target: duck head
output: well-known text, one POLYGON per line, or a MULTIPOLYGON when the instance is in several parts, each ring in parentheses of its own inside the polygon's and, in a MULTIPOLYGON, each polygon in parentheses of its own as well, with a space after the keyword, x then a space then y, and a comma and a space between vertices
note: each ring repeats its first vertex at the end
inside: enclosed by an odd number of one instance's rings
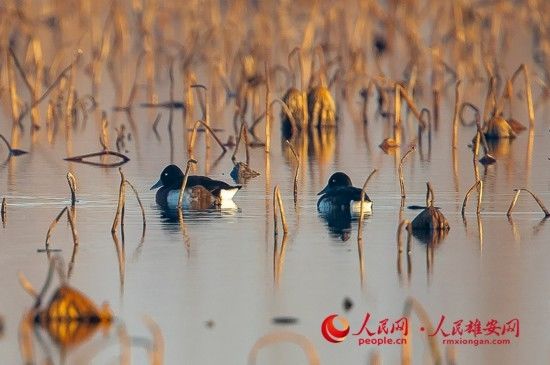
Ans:
POLYGON ((162 172, 159 180, 149 189, 151 190, 156 189, 160 187, 175 187, 179 188, 181 184, 184 174, 178 166, 174 165, 168 165, 162 172))
POLYGON ((317 194, 317 195, 321 195, 329 192, 335 189, 343 187, 352 186, 352 184, 351 180, 348 175, 342 172, 336 172, 330 177, 328 182, 324 189, 317 194))

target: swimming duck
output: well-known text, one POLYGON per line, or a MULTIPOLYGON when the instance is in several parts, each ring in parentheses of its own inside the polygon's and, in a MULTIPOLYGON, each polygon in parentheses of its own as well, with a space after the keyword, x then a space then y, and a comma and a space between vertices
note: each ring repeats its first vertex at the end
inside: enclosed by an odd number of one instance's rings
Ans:
MULTIPOLYGON (((202 200, 209 199, 218 203, 223 207, 225 203, 233 204, 232 198, 241 187, 240 185, 232 186, 222 181, 214 180, 204 176, 197 176, 189 175, 187 181, 183 202, 184 209, 191 206, 190 201, 197 198, 202 200), (204 194, 210 194, 211 196, 205 198, 204 194)), ((173 209, 177 208, 180 188, 183 181, 184 175, 181 169, 175 165, 169 165, 162 171, 159 181, 152 186, 150 190, 160 188, 156 194, 156 203, 163 207, 173 209)))
MULTIPOLYGON (((350 177, 342 172, 335 172, 330 178, 326 187, 316 195, 321 195, 317 203, 318 211, 322 213, 333 213, 337 211, 349 212, 353 214, 359 214, 361 206, 361 193, 362 189, 353 186, 350 177)), ((372 202, 369 197, 365 194, 363 209, 365 214, 372 214, 372 202)))

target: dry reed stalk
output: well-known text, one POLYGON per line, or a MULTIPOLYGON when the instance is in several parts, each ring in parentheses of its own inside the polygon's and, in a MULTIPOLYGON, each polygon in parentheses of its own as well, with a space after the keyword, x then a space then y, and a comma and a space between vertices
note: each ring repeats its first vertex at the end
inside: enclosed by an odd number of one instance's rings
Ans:
POLYGON ((410 154, 416 150, 416 146, 411 146, 409 150, 404 154, 400 161, 398 168, 399 180, 400 184, 401 198, 404 199, 406 198, 405 187, 402 167, 405 160, 410 154))
POLYGON ((11 108, 12 120, 14 127, 21 124, 19 119, 21 114, 20 111, 20 100, 17 91, 17 83, 15 79, 15 75, 13 70, 12 59, 8 52, 6 55, 7 59, 6 65, 8 80, 8 86, 11 104, 11 108))
POLYGON ((395 86, 396 92, 396 96, 398 91, 399 95, 399 101, 401 97, 402 98, 406 100, 407 106, 416 118, 418 122, 422 125, 422 129, 426 127, 425 123, 422 118, 420 110, 417 108, 412 98, 404 87, 398 83, 396 83, 395 86))
POLYGON ((73 209, 67 209, 67 215, 69 223, 71 230, 73 241, 74 246, 77 246, 79 243, 77 231, 76 232, 75 215, 73 209))
POLYGON ((259 350, 270 345, 283 342, 290 342, 299 346, 304 352, 307 358, 309 365, 320 365, 320 360, 314 345, 307 337, 288 331, 277 331, 266 335, 258 339, 250 351, 248 358, 248 365, 255 365, 259 350))
MULTIPOLYGON (((434 327, 431 322, 429 316, 421 304, 415 299, 410 297, 406 301, 403 312, 403 315, 409 318, 413 310, 416 312, 418 318, 424 327, 427 334, 431 334, 434 333, 434 327)), ((433 362, 437 365, 442 365, 442 356, 440 352, 436 336, 430 336, 426 335, 430 350, 431 357, 433 362)), ((409 347, 409 342, 407 337, 407 344, 409 347)))
POLYGON ((534 199, 537 203, 545 215, 545 218, 550 217, 550 213, 541 200, 532 192, 528 189, 524 188, 518 188, 520 189, 515 189, 513 190, 517 192, 516 193, 509 207, 507 212, 507 216, 510 217, 513 209, 519 197, 521 191, 525 191, 529 193, 534 199))
POLYGON ((483 193, 483 181, 481 180, 479 180, 478 199, 477 201, 476 214, 479 215, 481 211, 481 205, 483 193))
POLYGON ((455 100, 453 117, 452 142, 452 148, 456 148, 458 143, 458 119, 460 100, 459 87, 460 89, 461 80, 456 81, 455 90, 455 100))
POLYGON ((236 155, 238 151, 241 141, 242 140, 244 141, 246 160, 246 164, 249 165, 250 156, 249 153, 249 146, 247 128, 247 124, 243 119, 237 140, 236 144, 235 149, 231 158, 234 164, 236 160, 236 155))
POLYGON ((144 316, 143 320, 151 333, 152 333, 153 339, 151 349, 149 352, 150 360, 150 365, 162 365, 164 362, 164 353, 165 343, 160 326, 149 316, 144 316))
POLYGON ((525 90, 528 113, 530 124, 530 128, 534 127, 535 116, 534 111, 532 92, 531 85, 530 76, 526 65, 522 64, 514 73, 511 79, 511 83, 513 83, 519 74, 523 72, 524 78, 525 90))
POLYGON ((464 198, 462 205, 461 213, 464 218, 466 206, 469 199, 470 194, 472 193, 474 189, 479 187, 481 180, 476 180, 474 183, 467 192, 464 198))
POLYGON ((74 175, 70 172, 68 172, 66 176, 67 180, 71 193, 71 206, 74 207, 76 202, 76 179, 74 175))
POLYGON ((45 241, 45 248, 47 252, 49 249, 49 241, 53 230, 63 215, 67 210, 67 207, 64 207, 61 211, 52 222, 49 227, 47 233, 45 241))
POLYGON ((213 129, 209 126, 202 120, 197 120, 194 125, 189 144, 188 145, 188 152, 191 156, 193 150, 196 138, 197 128, 201 125, 208 131, 210 132, 222 150, 222 154, 226 152, 227 150, 223 143, 216 135, 213 129))
POLYGON ((120 181, 118 200, 116 212, 111 229, 111 233, 114 235, 118 226, 120 221, 123 221, 124 217, 125 195, 125 177, 122 171, 122 168, 119 167, 119 172, 121 180, 120 181))
POLYGON ((208 89, 203 85, 199 84, 195 84, 190 86, 192 87, 190 88, 196 88, 197 90, 197 94, 199 97, 199 89, 202 89, 204 92, 204 101, 203 114, 202 118, 204 121, 205 127, 208 127, 206 132, 205 133, 205 139, 206 149, 210 148, 208 136, 209 136, 208 132, 211 130, 210 125, 210 116, 208 98, 208 89))
POLYGON ((266 118, 265 131, 265 146, 264 151, 269 154, 270 153, 271 139, 271 116, 272 118, 270 99, 271 98, 270 91, 270 79, 269 64, 267 60, 265 63, 265 75, 266 87, 265 85, 266 90, 265 103, 266 110, 265 114, 266 118))
POLYGON ((483 115, 483 119, 484 123, 488 120, 495 115, 497 106, 495 102, 496 94, 496 77, 491 76, 489 80, 489 84, 485 100, 483 115))
POLYGON ((278 235, 277 212, 277 207, 278 207, 281 219, 283 230, 284 235, 288 234, 288 229, 287 225, 285 212, 283 203, 280 191, 279 185, 276 185, 274 189, 273 198, 273 203, 274 225, 274 235, 276 236, 278 235))
POLYGON ((398 255, 400 255, 403 250, 402 239, 401 239, 403 227, 407 230, 408 234, 407 239, 407 253, 410 254, 411 252, 411 222, 407 220, 403 220, 399 223, 397 231, 397 243, 398 255))
POLYGON ((7 207, 6 198, 4 197, 3 196, 0 211, 1 221, 2 219, 2 224, 5 226, 7 211, 7 207))
POLYGON ((277 103, 281 105, 281 107, 287 116, 291 124, 291 133, 294 134, 294 132, 299 129, 297 129, 297 123, 291 111, 284 101, 278 98, 276 98, 270 103, 270 107, 272 107, 274 103, 277 103))
MULTIPOLYGON (((35 95, 34 89, 29 80, 27 76, 12 47, 9 47, 9 55, 12 59, 24 82, 32 99, 33 104, 34 103, 35 95)), ((31 118, 33 129, 37 129, 40 127, 36 124, 37 122, 37 109, 33 108, 31 112, 31 118)), ((10 88, 11 90, 11 85, 10 88)))
POLYGON ((137 189, 126 179, 125 182, 132 190, 135 196, 141 211, 142 217, 143 230, 146 226, 146 222, 145 211, 143 205, 138 193, 137 189))
POLYGON ((183 199, 184 191, 186 187, 189 174, 189 171, 192 164, 197 164, 197 160, 193 159, 189 159, 187 162, 183 180, 180 189, 178 197, 178 202, 177 207, 178 211, 182 211, 182 203, 183 199))
POLYGON ((401 100, 400 85, 396 82, 394 90, 394 115, 393 138, 396 144, 399 145, 401 144, 401 135, 400 131, 401 125, 401 100))
POLYGON ((101 122, 101 128, 99 141, 103 151, 105 151, 109 150, 108 146, 109 142, 108 129, 108 124, 107 115, 105 111, 102 111, 101 122))
POLYGON ((297 203, 298 191, 298 174, 300 167, 300 159, 291 143, 287 140, 285 142, 289 147, 295 159, 297 164, 294 173, 294 179, 293 177, 294 183, 293 194, 295 207, 297 203))
POLYGON ((359 218, 358 227, 358 239, 359 241, 362 237, 362 229, 364 214, 364 206, 366 191, 366 189, 370 180, 374 175, 377 171, 377 169, 373 169, 373 170, 369 175, 365 181, 362 188, 361 193, 361 201, 359 218))

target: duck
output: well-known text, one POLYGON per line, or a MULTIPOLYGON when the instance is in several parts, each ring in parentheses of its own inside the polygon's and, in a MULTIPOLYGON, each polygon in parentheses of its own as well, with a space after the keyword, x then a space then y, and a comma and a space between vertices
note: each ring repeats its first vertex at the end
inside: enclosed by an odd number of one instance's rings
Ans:
MULTIPOLYGON (((206 201, 213 203, 207 205, 219 205, 223 206, 228 205, 233 206, 233 196, 243 187, 239 185, 232 186, 222 181, 212 179, 205 176, 189 175, 187 180, 183 203, 183 208, 196 207, 196 205, 191 204, 195 199, 201 203, 206 201)), ((160 206, 166 208, 173 209, 177 208, 180 190, 185 175, 179 167, 175 165, 169 165, 162 170, 160 178, 149 190, 159 189, 156 193, 156 203, 160 206)), ((204 207, 204 204, 197 205, 204 207)))
MULTIPOLYGON (((317 203, 317 208, 320 213, 327 214, 333 214, 337 212, 342 212, 348 214, 356 215, 360 213, 361 205, 361 188, 354 187, 349 176, 342 172, 335 172, 329 179, 327 184, 324 189, 320 191, 317 195, 321 195, 317 203)), ((364 199, 363 210, 364 214, 371 214, 373 204, 367 194, 365 194, 364 199)))

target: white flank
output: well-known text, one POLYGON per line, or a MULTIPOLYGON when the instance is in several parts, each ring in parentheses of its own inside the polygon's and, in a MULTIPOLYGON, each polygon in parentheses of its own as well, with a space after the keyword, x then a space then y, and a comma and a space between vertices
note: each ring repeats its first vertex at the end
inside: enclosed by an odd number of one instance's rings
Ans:
MULTIPOLYGON (((360 214, 361 205, 361 201, 352 201, 350 204, 350 209, 352 214, 360 214)), ((363 208, 364 215, 365 214, 372 214, 372 201, 364 201, 363 208)))
POLYGON ((234 188, 230 189, 226 189, 228 190, 222 189, 220 191, 220 197, 223 205, 224 200, 225 201, 231 201, 233 197, 237 192, 240 189, 238 188, 234 188))

